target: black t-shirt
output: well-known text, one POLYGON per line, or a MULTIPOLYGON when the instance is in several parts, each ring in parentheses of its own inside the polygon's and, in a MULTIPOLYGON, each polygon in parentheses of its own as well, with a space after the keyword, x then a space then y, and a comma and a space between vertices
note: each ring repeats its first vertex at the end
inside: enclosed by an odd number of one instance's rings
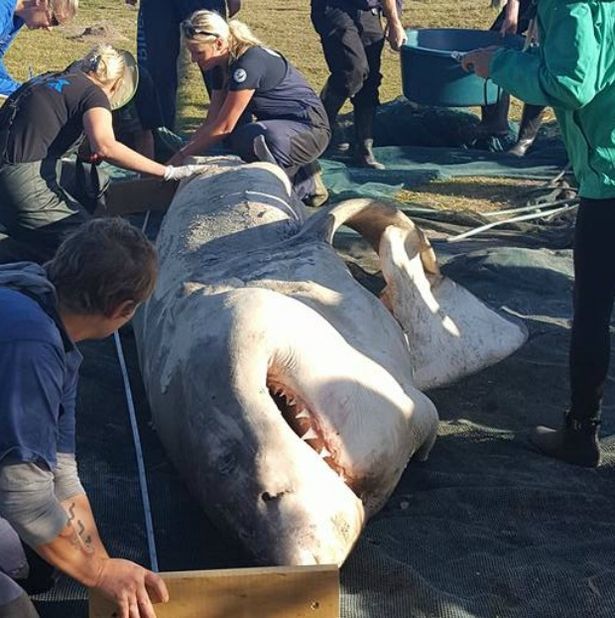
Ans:
POLYGON ((7 160, 15 163, 36 161, 48 158, 61 158, 83 134, 83 114, 93 108, 102 108, 110 110, 110 102, 104 91, 79 70, 72 70, 67 72, 48 74, 36 77, 22 85, 8 100, 16 102, 17 110, 8 132, 7 151, 7 160))
POLYGON ((247 109, 259 120, 289 120, 307 123, 316 127, 328 128, 328 120, 321 100, 299 71, 277 52, 263 47, 252 47, 230 64, 226 72, 219 66, 212 71, 212 89, 217 90, 226 89, 230 91, 251 90, 255 91, 247 109))

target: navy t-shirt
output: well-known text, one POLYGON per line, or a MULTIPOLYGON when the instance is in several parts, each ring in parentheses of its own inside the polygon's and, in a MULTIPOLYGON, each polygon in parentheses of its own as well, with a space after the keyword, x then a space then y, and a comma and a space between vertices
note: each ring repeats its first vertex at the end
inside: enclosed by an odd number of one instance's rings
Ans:
POLYGON ((78 372, 82 357, 77 348, 64 337, 55 322, 33 298, 9 288, 0 287, 0 461, 6 457, 18 462, 44 462, 51 470, 55 467, 58 453, 75 453, 75 413, 78 377, 78 372))
POLYGON ((110 110, 110 102, 103 90, 78 69, 74 69, 67 72, 48 74, 36 77, 22 85, 9 99, 17 101, 18 109, 9 129, 6 154, 8 162, 16 163, 38 161, 47 158, 61 158, 83 134, 83 114, 93 108, 102 108, 110 110))
POLYGON ((319 97, 300 72, 278 53, 267 48, 255 46, 251 48, 231 63, 226 72, 219 66, 212 71, 212 86, 214 90, 228 89, 228 91, 255 90, 247 109, 259 120, 288 120, 307 123, 315 127, 329 128, 325 110, 319 97))

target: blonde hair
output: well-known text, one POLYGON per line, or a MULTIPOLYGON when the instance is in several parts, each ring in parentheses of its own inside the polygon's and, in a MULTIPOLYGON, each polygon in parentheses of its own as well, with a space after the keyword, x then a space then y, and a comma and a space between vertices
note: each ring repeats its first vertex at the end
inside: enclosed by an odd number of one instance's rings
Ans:
POLYGON ((98 44, 87 53, 79 63, 79 67, 82 71, 92 74, 103 85, 111 84, 123 78, 126 66, 123 54, 109 44, 98 44))
POLYGON ((65 23, 71 20, 77 14, 78 6, 78 0, 49 0, 49 5, 53 11, 60 23, 65 23))
POLYGON ((203 31, 207 34, 197 32, 187 40, 196 44, 212 44, 217 37, 228 43, 231 59, 236 59, 252 47, 264 45, 252 32, 246 24, 238 20, 232 20, 228 22, 215 11, 200 10, 193 13, 187 21, 196 31, 203 31))

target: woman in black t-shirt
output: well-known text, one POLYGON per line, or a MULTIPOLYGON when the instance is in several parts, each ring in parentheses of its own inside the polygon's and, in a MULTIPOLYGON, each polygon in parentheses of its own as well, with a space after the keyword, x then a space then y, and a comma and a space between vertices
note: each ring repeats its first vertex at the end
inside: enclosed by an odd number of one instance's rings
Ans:
POLYGON ((268 160, 281 166, 293 182, 294 190, 304 202, 313 206, 320 206, 328 198, 316 159, 325 150, 330 138, 329 122, 320 98, 294 66, 278 53, 263 46, 246 25, 236 20, 227 22, 216 13, 204 10, 196 12, 181 25, 193 61, 204 71, 212 71, 212 98, 207 118, 185 146, 171 159, 171 163, 181 163, 187 156, 204 153, 210 146, 229 136, 232 149, 246 161, 268 160), (241 124, 246 115, 252 115, 256 121, 241 124))
POLYGON ((43 262, 51 258, 65 235, 88 218, 88 196, 73 183, 65 183, 61 159, 86 135, 93 160, 104 160, 126 169, 167 179, 175 179, 186 176, 194 170, 164 166, 137 153, 116 140, 113 132, 111 110, 125 104, 132 96, 137 83, 136 64, 130 54, 115 49, 109 45, 99 45, 65 71, 41 75, 25 83, 7 99, 0 111, 0 232, 9 236, 0 243, 0 262, 29 259, 43 262))

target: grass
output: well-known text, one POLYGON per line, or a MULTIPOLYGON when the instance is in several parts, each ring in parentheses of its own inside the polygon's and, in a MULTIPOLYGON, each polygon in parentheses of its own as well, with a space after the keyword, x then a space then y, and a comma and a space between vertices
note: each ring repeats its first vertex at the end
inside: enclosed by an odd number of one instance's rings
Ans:
MULTIPOLYGON (((118 0, 82 0, 79 14, 72 23, 49 32, 43 31, 22 31, 16 38, 7 55, 6 64, 16 79, 27 79, 30 71, 35 74, 64 67, 87 52, 94 43, 104 40, 135 52, 137 10, 118 0), (92 29, 103 34, 87 34, 87 27, 92 29)), ((245 0, 240 18, 248 23, 263 41, 285 54, 304 74, 318 91, 326 80, 327 72, 318 38, 309 19, 309 0, 245 0)), ((497 14, 486 3, 473 0, 409 0, 402 20, 407 26, 437 27, 487 28, 497 14)), ((473 209, 491 209, 514 202, 515 184, 497 181, 503 188, 501 192, 492 192, 490 187, 493 180, 481 179, 471 182, 466 179, 462 182, 437 183, 412 192, 411 196, 438 203, 445 201, 450 205, 453 199, 473 209), (462 192, 467 192, 466 200, 462 192)), ((200 75, 193 67, 189 67, 181 81, 179 95, 179 128, 188 130, 199 124, 205 113, 207 97, 200 75)), ((380 97, 384 102, 402 94, 398 55, 386 47, 383 57, 383 80, 380 97)), ((512 118, 520 116, 520 105, 513 101, 512 118)), ((405 191, 401 197, 410 200, 405 191)))

